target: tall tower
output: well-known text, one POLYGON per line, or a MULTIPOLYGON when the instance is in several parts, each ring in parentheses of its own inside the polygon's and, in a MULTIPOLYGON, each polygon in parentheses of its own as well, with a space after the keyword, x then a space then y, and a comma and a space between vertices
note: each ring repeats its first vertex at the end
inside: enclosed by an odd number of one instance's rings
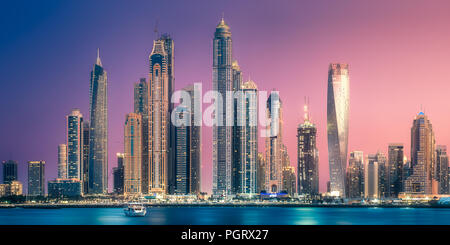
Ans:
POLYGON ((66 144, 59 144, 58 147, 58 178, 63 179, 67 179, 67 148, 66 144))
POLYGON ((45 161, 29 161, 28 164, 28 195, 35 196, 44 196, 45 194, 45 161))
POLYGON ((404 192, 409 193, 432 194, 432 175, 433 173, 432 168, 434 164, 435 144, 435 140, 431 122, 429 121, 427 116, 422 112, 420 112, 413 121, 413 125, 411 129, 411 175, 406 179, 404 192))
POLYGON ((148 98, 149 94, 148 85, 145 78, 141 78, 140 81, 134 84, 134 113, 141 115, 142 121, 142 141, 141 145, 142 153, 142 168, 141 172, 142 174, 141 178, 142 184, 141 183, 142 190, 141 188, 142 193, 148 193, 148 189, 149 171, 148 172, 149 154, 148 142, 149 136, 148 125, 149 121, 148 112, 149 112, 148 107, 148 98))
MULTIPOLYGON (((241 144, 243 139, 244 127, 245 123, 242 118, 238 123, 238 117, 245 116, 241 114, 243 110, 243 104, 239 104, 243 100, 238 96, 233 96, 233 113, 232 142, 232 168, 231 172, 232 184, 232 193, 235 194, 242 193, 243 187, 243 164, 242 160, 244 160, 241 156, 243 150, 241 144)), ((239 65, 237 61, 232 61, 232 91, 236 94, 240 95, 242 82, 242 72, 239 65)))
POLYGON ((190 147, 190 131, 189 129, 190 113, 187 107, 179 105, 179 106, 175 108, 175 114, 176 118, 180 121, 180 125, 175 127, 175 137, 176 141, 175 148, 175 175, 176 173, 175 192, 177 194, 190 194, 190 178, 191 174, 190 172, 191 168, 190 147))
POLYGON ((364 191, 364 156, 362 151, 354 151, 350 153, 349 164, 347 170, 347 188, 346 193, 348 198, 359 198, 363 197, 364 191))
POLYGON ((403 191, 403 158, 404 160, 403 144, 397 143, 399 144, 389 144, 388 149, 388 179, 387 177, 388 183, 388 196, 394 198, 398 197, 398 194, 403 191))
POLYGON ((327 124, 328 146, 329 167, 331 192, 338 192, 341 197, 345 197, 345 174, 347 158, 348 142, 349 102, 349 73, 347 64, 338 63, 334 63, 329 65, 328 78, 327 107, 327 124))
POLYGON ((447 151, 447 147, 444 145, 437 145, 436 150, 436 157, 435 172, 436 180, 437 180, 439 184, 438 189, 439 194, 449 194, 449 168, 447 151))
POLYGON ((97 59, 91 72, 90 87, 90 121, 89 144, 89 193, 94 194, 103 194, 107 193, 108 183, 108 137, 107 90, 107 74, 103 67, 100 59, 99 52, 97 52, 97 59))
POLYGON ((195 115, 198 114, 201 109, 200 107, 201 100, 200 102, 201 90, 195 85, 190 85, 184 88, 184 90, 189 93, 191 100, 191 105, 189 113, 191 122, 188 128, 189 132, 189 159, 190 165, 189 188, 189 192, 193 194, 199 194, 201 191, 201 150, 202 146, 201 139, 201 128, 196 121, 195 115))
POLYGON ((88 121, 83 121, 83 132, 82 139, 83 137, 82 155, 83 155, 82 159, 83 163, 82 172, 82 193, 86 195, 89 191, 89 146, 90 146, 89 142, 90 138, 89 137, 90 129, 90 125, 88 121))
POLYGON ((365 187, 364 192, 364 197, 366 198, 375 199, 379 198, 379 175, 378 177, 379 172, 378 163, 376 154, 369 154, 367 163, 364 168, 365 174, 364 180, 365 178, 364 187, 365 187))
POLYGON ((215 111, 221 115, 215 115, 217 119, 217 124, 213 126, 213 195, 219 196, 222 195, 230 195, 232 192, 232 133, 233 127, 226 123, 228 117, 232 118, 232 115, 227 115, 227 106, 231 107, 232 101, 226 101, 225 94, 229 91, 233 91, 232 75, 232 45, 231 32, 229 27, 222 18, 215 31, 213 43, 213 89, 221 94, 223 99, 222 105, 216 104, 222 108, 215 108, 215 111))
POLYGON ((258 127, 257 123, 258 119, 258 106, 257 95, 258 89, 256 84, 251 80, 249 80, 241 86, 241 95, 240 102, 236 103, 237 107, 237 118, 235 128, 238 129, 239 134, 237 138, 240 140, 239 144, 239 154, 238 159, 233 159, 233 162, 238 162, 240 163, 236 172, 239 176, 239 187, 238 193, 253 194, 257 194, 257 178, 256 174, 258 151, 258 127))
POLYGON ((121 194, 123 194, 124 190, 124 153, 118 153, 116 154, 117 158, 117 167, 113 168, 113 179, 114 185, 113 183, 114 189, 114 193, 121 194))
POLYGON ((282 103, 279 96, 278 92, 271 92, 267 102, 266 112, 268 124, 266 132, 267 132, 266 141, 266 159, 267 163, 266 174, 266 191, 272 193, 276 193, 282 191, 282 180, 283 156, 282 152, 284 146, 282 140, 283 119, 282 103))
POLYGON ((72 109, 69 115, 66 116, 67 141, 67 178, 72 179, 76 179, 81 180, 83 171, 82 172, 83 164, 83 116, 79 109, 72 109))
POLYGON ((2 162, 3 168, 3 183, 6 184, 10 184, 14 181, 17 181, 18 179, 18 165, 17 161, 11 160, 7 160, 9 161, 4 161, 2 162))
POLYGON ((318 156, 318 150, 316 146, 317 129, 315 125, 310 120, 309 113, 307 104, 304 106, 305 114, 304 119, 304 123, 299 125, 297 129, 297 152, 298 160, 297 158, 298 177, 297 175, 298 194, 309 195, 315 195, 319 194, 318 156))
POLYGON ((148 192, 153 193, 166 194, 168 185, 169 143, 170 129, 168 74, 168 56, 165 48, 165 44, 164 40, 155 40, 152 51, 149 58, 150 65, 149 80, 149 124, 148 128, 149 134, 148 140, 149 144, 149 164, 148 175, 149 177, 148 192))
POLYGON ((124 195, 136 195, 141 193, 141 184, 142 142, 142 118, 140 114, 130 113, 126 115, 124 135, 124 195))

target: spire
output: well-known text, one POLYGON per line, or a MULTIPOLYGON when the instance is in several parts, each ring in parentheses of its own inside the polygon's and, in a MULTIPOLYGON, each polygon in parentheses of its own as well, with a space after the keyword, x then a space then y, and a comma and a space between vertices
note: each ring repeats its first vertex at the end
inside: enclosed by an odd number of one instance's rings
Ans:
POLYGON ((102 65, 99 53, 99 47, 97 50, 97 58, 96 63, 98 66, 102 66, 102 65))

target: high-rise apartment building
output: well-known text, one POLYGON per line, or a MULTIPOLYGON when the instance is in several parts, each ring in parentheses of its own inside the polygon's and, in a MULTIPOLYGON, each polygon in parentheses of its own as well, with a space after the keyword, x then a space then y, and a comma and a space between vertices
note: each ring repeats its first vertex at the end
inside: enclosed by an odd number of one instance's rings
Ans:
POLYGON ((28 195, 33 196, 44 196, 45 194, 45 161, 29 161, 28 164, 28 195))
POLYGON ((148 106, 148 101, 149 95, 148 84, 145 78, 141 78, 138 82, 134 84, 134 113, 140 114, 142 119, 142 141, 141 145, 142 153, 141 160, 142 158, 142 165, 141 174, 142 172, 141 181, 141 189, 142 193, 148 193, 148 185, 149 173, 148 169, 149 163, 148 165, 149 159, 149 140, 148 142, 149 136, 148 125, 149 121, 148 114, 149 113, 148 106))
POLYGON ((137 195, 141 194, 141 181, 142 159, 142 118, 141 114, 131 113, 126 115, 124 131, 124 195, 137 195))
POLYGON ((444 145, 437 145, 436 148, 436 152, 435 173, 435 178, 438 182, 438 194, 450 194, 449 191, 449 171, 448 173, 449 168, 447 151, 447 147, 444 145))
POLYGON ((346 182, 347 186, 346 193, 348 198, 362 198, 364 195, 364 156, 362 151, 354 151, 350 153, 349 164, 347 168, 347 180, 346 182))
POLYGON ((348 64, 334 63, 329 65, 328 76, 327 109, 327 124, 328 146, 329 169, 330 177, 330 185, 331 191, 342 197, 345 196, 345 174, 347 161, 348 143, 349 108, 350 100, 350 90, 348 64))
POLYGON ((77 179, 81 180, 83 171, 82 172, 83 162, 83 116, 79 109, 73 109, 70 114, 66 116, 66 126, 67 138, 66 142, 67 148, 67 178, 72 179, 77 179))
POLYGON ((59 144, 58 147, 58 178, 62 179, 66 179, 67 177, 67 145, 65 144, 59 144))
POLYGON ((387 192, 389 197, 394 198, 398 197, 398 194, 403 191, 403 167, 404 155, 403 144, 389 144, 388 149, 388 173, 387 180, 388 188, 387 192))
POLYGON ((11 160, 7 160, 9 161, 4 161, 2 162, 3 172, 3 183, 5 184, 9 184, 13 181, 17 181, 18 179, 18 166, 17 161, 11 160))

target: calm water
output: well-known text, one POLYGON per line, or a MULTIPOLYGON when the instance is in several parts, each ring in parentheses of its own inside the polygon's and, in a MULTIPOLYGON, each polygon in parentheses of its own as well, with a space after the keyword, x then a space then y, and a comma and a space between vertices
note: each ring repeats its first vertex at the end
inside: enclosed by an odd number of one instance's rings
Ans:
POLYGON ((318 208, 264 207, 240 207, 236 208, 224 207, 157 207, 149 209, 150 213, 145 217, 126 217, 121 208, 76 208, 54 209, 24 209, 20 208, 8 209, 0 209, 0 225, 120 225, 243 225, 385 225, 430 225, 434 224, 443 225, 450 225, 450 209, 414 208, 318 208))

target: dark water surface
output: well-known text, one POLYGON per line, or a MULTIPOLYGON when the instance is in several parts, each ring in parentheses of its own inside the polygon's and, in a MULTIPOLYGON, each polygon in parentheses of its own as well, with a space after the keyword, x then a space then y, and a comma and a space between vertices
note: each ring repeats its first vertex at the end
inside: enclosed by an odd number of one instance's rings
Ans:
POLYGON ((74 208, 52 209, 25 209, 21 208, 5 209, 0 209, 0 225, 450 225, 450 209, 438 208, 321 208, 313 207, 309 208, 281 207, 151 207, 146 217, 125 217, 122 208, 74 208))

